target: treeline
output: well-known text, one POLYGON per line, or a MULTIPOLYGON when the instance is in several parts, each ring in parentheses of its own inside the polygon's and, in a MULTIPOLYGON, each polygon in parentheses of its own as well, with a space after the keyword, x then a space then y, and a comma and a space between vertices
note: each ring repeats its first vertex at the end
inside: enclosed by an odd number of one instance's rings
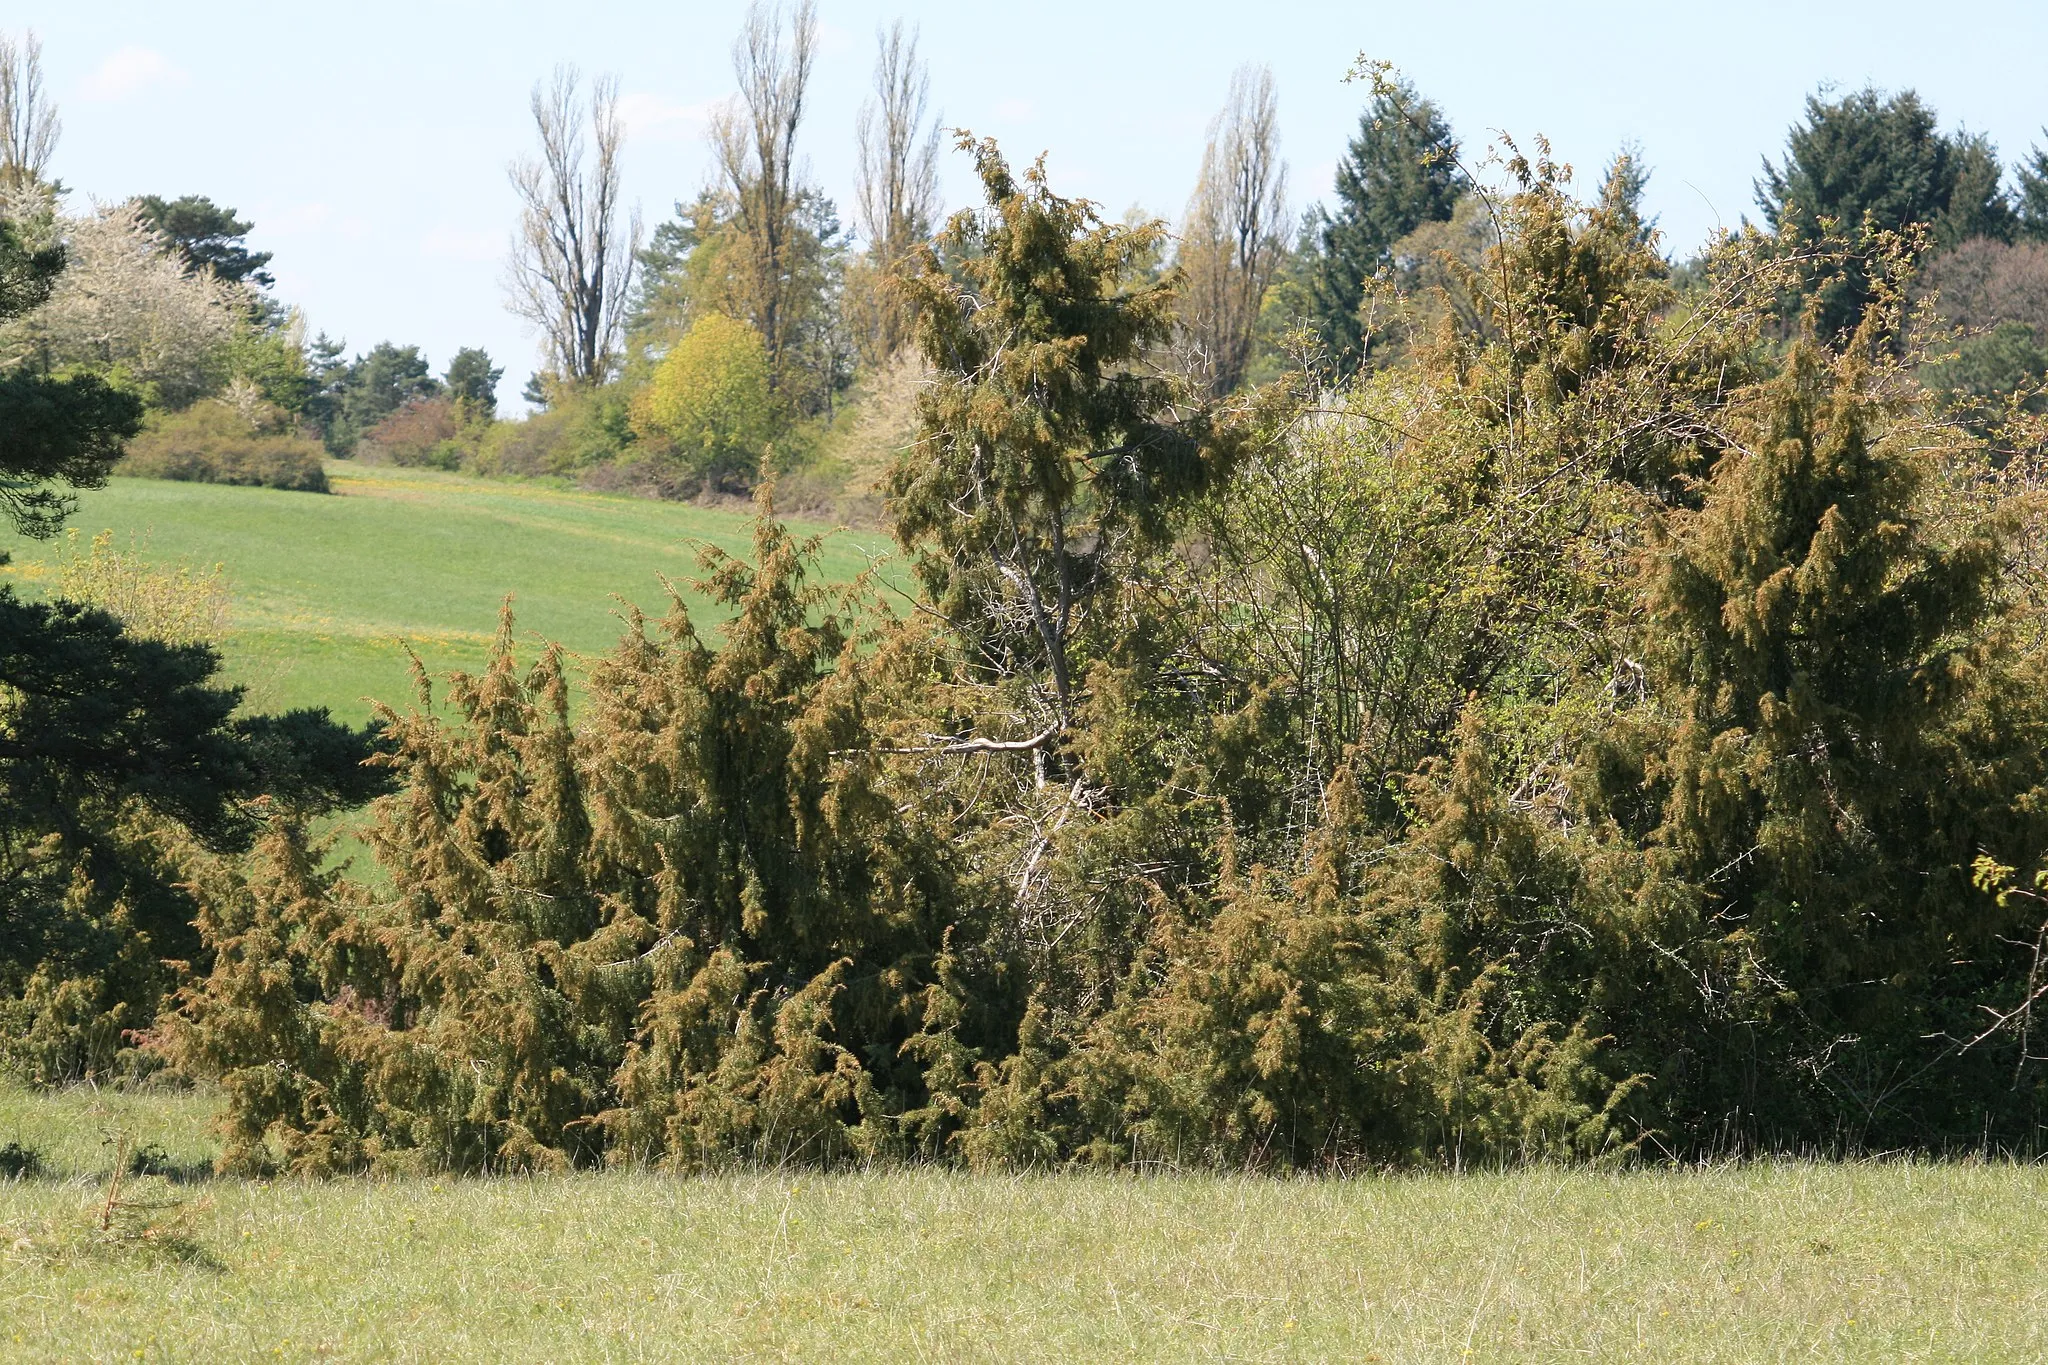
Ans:
MULTIPOLYGON (((1583 200, 1548 155, 1503 144, 1500 182, 1479 191, 1437 113, 1386 70, 1367 68, 1374 95, 1344 174, 1373 212, 1317 217, 1308 249, 1219 230, 1214 261, 1158 223, 1116 222, 973 141, 982 201, 890 264, 885 296, 915 347, 914 432, 880 479, 881 502, 912 574, 908 605, 880 579, 829 586, 763 494, 752 556, 705 555, 702 590, 732 618, 707 638, 678 597, 590 668, 573 715, 562 653, 519 656, 509 613, 490 663, 383 710, 367 836, 377 875, 329 867, 312 818, 346 796, 304 761, 229 801, 236 837, 217 837, 151 785, 96 788, 90 819, 136 832, 191 915, 177 958, 143 934, 122 942, 134 979, 48 947, 93 919, 53 889, 71 846, 46 839, 39 941, 9 950, 13 1057, 212 1079, 222 1091, 229 1170, 310 1172, 929 1160, 984 1167, 1164 1163, 1262 1169, 1678 1158, 1739 1151, 2040 1150, 2047 1091, 2031 1025, 2048 933, 2048 738, 2038 362, 1978 392, 1951 381, 2020 317, 1972 332, 1926 290, 1941 269, 2023 279, 2038 215, 2003 192, 1987 145, 1943 133, 1911 96, 1817 102, 1759 188, 1766 217, 1674 268, 1641 210, 1642 167, 1622 156, 1583 200), (1274 332, 1274 298, 1351 298, 1347 322, 1305 304, 1274 332)), ((1216 130, 1204 222, 1279 201, 1277 164, 1256 154, 1271 86, 1251 73, 1216 130)), ((747 317, 705 308, 655 366, 710 328, 702 353, 776 396, 795 386, 747 317)), ((802 64, 799 21, 740 52, 785 73, 802 64)), ((600 353, 568 329, 560 355, 600 353)))
POLYGON ((396 450, 409 461, 450 466, 492 423, 500 371, 481 349, 461 349, 438 379, 416 347, 381 343, 351 358, 338 340, 307 336, 303 316, 273 297, 272 254, 249 247, 253 225, 205 196, 144 194, 73 215, 52 166, 61 126, 42 74, 40 46, 32 35, 0 46, 6 144, 0 151, 0 211, 19 250, 63 261, 60 272, 20 277, 21 289, 0 320, 0 366, 12 372, 91 377, 135 405, 139 422, 119 467, 124 474, 326 491, 323 459, 396 450))
MULTIPOLYGON (((460 349, 439 374, 418 347, 385 341, 353 354, 271 296, 270 254, 250 249, 251 224, 202 196, 142 196, 76 219, 64 217, 46 168, 55 143, 53 111, 37 165, 17 180, 12 215, 66 246, 71 266, 50 301, 0 335, 5 359, 93 371, 145 402, 145 427, 122 468, 132 473, 323 489, 322 457, 544 477, 657 496, 742 495, 770 476, 790 503, 876 520, 889 462, 915 434, 914 395, 922 373, 900 275, 940 228, 940 133, 915 35, 899 24, 879 37, 871 93, 859 116, 851 222, 804 170, 817 42, 814 6, 753 7, 733 48, 734 94, 711 128, 712 177, 643 238, 621 192, 618 84, 563 68, 532 92, 533 153, 508 167, 521 204, 507 300, 540 336, 544 362, 523 387, 531 417, 499 421, 496 395, 505 370, 479 348, 460 349)), ((1181 280, 1176 326, 1143 357, 1215 397, 1304 372, 1330 383, 1399 363, 1454 273, 1477 268, 1496 238, 1449 116, 1396 78, 1368 101, 1324 202, 1293 210, 1271 73, 1249 66, 1233 77, 1177 224, 1130 266, 1134 278, 1181 280)), ((1918 96, 1866 90, 1811 101, 1780 162, 1765 162, 1756 187, 1763 228, 1787 243, 1920 230, 1920 289, 1961 334, 1923 379, 1986 412, 2048 371, 2048 153, 2038 148, 2008 168, 1985 136, 1945 132, 1918 96)), ((1817 290, 1824 335, 1853 328, 1870 286, 1853 264, 1788 294, 1784 325, 1817 290)), ((1638 151, 1614 163, 1638 198, 1650 175, 1638 151)), ((1704 257, 1676 266, 1679 287, 1693 286, 1704 257)))

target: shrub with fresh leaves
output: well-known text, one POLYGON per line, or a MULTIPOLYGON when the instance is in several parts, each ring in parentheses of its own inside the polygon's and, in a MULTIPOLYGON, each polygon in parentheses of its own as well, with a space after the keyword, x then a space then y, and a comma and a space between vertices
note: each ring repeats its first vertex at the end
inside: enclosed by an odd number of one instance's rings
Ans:
POLYGON ((263 403, 253 409, 225 400, 209 398, 179 413, 155 416, 130 446, 116 471, 125 475, 197 482, 261 486, 295 491, 326 492, 328 488, 320 443, 293 430, 282 412, 263 403))
POLYGON ((759 334, 747 324, 714 312, 701 315, 661 360, 633 406, 633 422, 649 458, 671 463, 680 482, 715 488, 747 487, 760 475, 762 459, 774 430, 775 401, 771 392, 769 357, 759 334))

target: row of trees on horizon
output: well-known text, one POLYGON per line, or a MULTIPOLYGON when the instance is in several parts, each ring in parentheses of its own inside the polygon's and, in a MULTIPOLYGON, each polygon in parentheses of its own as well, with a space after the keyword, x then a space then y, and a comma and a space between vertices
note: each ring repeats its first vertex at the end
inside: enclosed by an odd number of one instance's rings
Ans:
MULTIPOLYGON (((715 176, 645 237, 621 196, 619 86, 563 68, 533 90, 534 153, 509 168, 522 208, 507 276, 510 304, 541 337, 545 362, 524 386, 538 421, 496 422, 501 367, 480 349, 460 350, 438 376, 418 347, 384 341, 352 356, 271 296, 270 255, 247 246, 252 225, 203 196, 145 196, 66 224, 74 268, 50 306, 12 329, 12 354, 99 368, 138 390, 156 417, 129 470, 321 487, 320 454, 560 477, 669 496, 748 489, 765 467, 845 510, 869 493, 906 427, 912 382, 892 373, 913 334, 899 281, 931 247, 943 217, 936 171, 943 144, 915 34, 899 24, 879 36, 872 93, 858 120, 853 226, 802 169, 817 34, 814 5, 751 9, 732 55, 738 90, 710 129, 715 176)), ((1304 366, 1336 378, 1395 361, 1448 269, 1471 269, 1492 241, 1485 174, 1501 149, 1473 158, 1443 110, 1401 81, 1367 102, 1326 201, 1293 213, 1271 72, 1249 65, 1234 76, 1180 219, 1132 269, 1179 280, 1176 334, 1146 360, 1217 396, 1304 366)), ((1965 328, 1944 385, 1981 399, 2048 369, 2037 244, 2048 238, 2048 153, 2036 148, 2008 169, 1985 136, 1946 132, 1915 93, 1813 96, 1780 161, 1766 161, 1756 189, 1764 229, 1790 237, 1925 226, 1946 322, 1965 328)), ((8 182, 20 196, 49 181, 58 128, 32 39, 9 50, 8 182)), ((1850 279, 1825 300, 1822 326, 1840 331, 1858 317, 1868 292, 1850 279)), ((1632 148, 1607 168, 1640 196, 1650 169, 1632 148)))

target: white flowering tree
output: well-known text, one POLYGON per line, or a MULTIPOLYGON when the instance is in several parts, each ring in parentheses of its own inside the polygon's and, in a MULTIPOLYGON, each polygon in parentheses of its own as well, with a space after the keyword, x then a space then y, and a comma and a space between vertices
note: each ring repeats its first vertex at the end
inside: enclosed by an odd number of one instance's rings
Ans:
POLYGON ((177 409, 219 386, 228 351, 250 317, 248 291, 204 271, 187 272, 164 238, 143 219, 136 201, 96 208, 90 215, 54 221, 66 249, 66 266, 46 303, 0 331, 0 363, 38 359, 51 367, 74 366, 123 375, 139 386, 154 404, 177 409))

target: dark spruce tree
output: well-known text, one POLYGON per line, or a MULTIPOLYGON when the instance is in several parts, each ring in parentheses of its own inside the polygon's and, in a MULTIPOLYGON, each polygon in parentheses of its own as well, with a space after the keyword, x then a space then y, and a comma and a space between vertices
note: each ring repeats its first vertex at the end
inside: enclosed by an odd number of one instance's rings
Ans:
POLYGON ((504 372, 502 367, 493 366, 487 350, 469 346, 458 351, 450 363, 443 382, 447 391, 467 416, 487 420, 495 416, 497 386, 504 372))
POLYGON ((1343 373, 1356 369, 1364 358, 1365 340, 1359 314, 1367 282, 1389 259, 1393 245, 1427 222, 1448 221, 1468 184, 1457 163, 1459 145, 1440 109, 1405 82, 1394 78, 1383 83, 1362 116, 1360 126, 1336 172, 1336 211, 1323 213, 1320 228, 1320 254, 1312 285, 1316 327, 1333 363, 1343 373))
POLYGON ((329 452, 343 459, 353 455, 357 442, 365 432, 410 400, 440 394, 443 384, 432 376, 428 362, 417 346, 400 347, 386 340, 351 361, 341 361, 342 344, 321 335, 310 348, 317 389, 306 405, 306 413, 320 428, 329 452))
POLYGON ((1872 234, 1926 227, 1936 246, 1947 247, 1980 236, 2010 241, 2017 225, 2013 208, 2000 190, 2001 167, 1994 147, 1981 135, 1939 133, 1935 112, 1910 90, 1892 96, 1869 87, 1833 101, 1809 96, 1805 121, 1791 128, 1784 162, 1767 162, 1754 190, 1766 222, 1790 246, 1804 248, 1838 236, 1846 250, 1811 271, 1803 294, 1816 308, 1816 327, 1822 338, 1840 338, 1856 327, 1874 296, 1872 234))
POLYGON ((2018 235, 2030 241, 2048 241, 2048 152, 2036 146, 2031 148, 2028 157, 2015 168, 2016 182, 2015 205, 2018 235))

